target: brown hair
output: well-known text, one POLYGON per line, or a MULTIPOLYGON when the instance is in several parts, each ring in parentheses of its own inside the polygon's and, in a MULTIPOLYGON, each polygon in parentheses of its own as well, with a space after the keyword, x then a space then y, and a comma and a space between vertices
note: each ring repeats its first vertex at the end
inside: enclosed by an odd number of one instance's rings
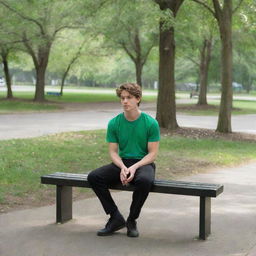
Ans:
MULTIPOLYGON (((142 93, 141 86, 135 83, 123 83, 125 84, 121 84, 116 90, 116 93, 119 98, 121 97, 121 92, 125 90, 126 91, 132 95, 137 98, 137 99, 142 97, 142 93)), ((139 101, 138 106, 140 103, 139 101)))

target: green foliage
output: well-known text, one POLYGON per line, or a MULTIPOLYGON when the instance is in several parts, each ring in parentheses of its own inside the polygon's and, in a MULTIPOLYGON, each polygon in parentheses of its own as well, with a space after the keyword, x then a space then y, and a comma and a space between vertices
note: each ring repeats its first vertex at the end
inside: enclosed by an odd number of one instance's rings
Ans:
MULTIPOLYGON (((134 63, 137 70, 142 69, 147 60, 149 54, 152 48, 157 45, 158 39, 158 25, 156 11, 156 7, 153 3, 153 1, 128 1, 116 0, 115 4, 109 5, 100 12, 102 18, 97 20, 94 27, 99 34, 103 35, 104 41, 104 47, 106 47, 112 51, 114 50, 121 49, 130 59, 134 63), (145 12, 145 4, 147 7, 147 12, 145 12)), ((140 76, 137 71, 136 76, 136 80, 140 79, 140 76)))
MULTIPOLYGON (((176 69, 177 75, 176 77, 178 81, 183 82, 192 82, 199 81, 199 72, 201 53, 202 48, 205 40, 212 41, 212 60, 216 62, 211 65, 212 71, 215 75, 219 74, 217 68, 219 68, 219 62, 215 56, 219 57, 218 52, 219 54, 220 48, 218 44, 218 31, 216 22, 213 16, 208 14, 210 12, 200 5, 197 4, 192 1, 189 1, 182 5, 182 6, 177 17, 176 22, 175 30, 177 46, 177 64, 176 69)), ((221 76, 217 75, 217 80, 218 82, 221 76)), ((209 81, 211 81, 213 77, 209 76, 209 81)))
POLYGON ((255 37, 256 25, 255 12, 256 8, 256 4, 249 1, 244 1, 243 4, 235 16, 234 21, 234 31, 233 35, 234 51, 234 68, 233 66, 234 74, 234 81, 241 83, 246 91, 249 92, 252 88, 252 84, 256 77, 256 71, 255 73, 256 65, 255 58, 256 56, 255 51, 256 35, 255 37))
MULTIPOLYGON (((146 84, 152 83, 158 79, 158 51, 157 47, 158 23, 161 18, 167 26, 174 25, 176 38, 176 79, 180 81, 195 82, 198 76, 198 61, 202 42, 205 37, 212 35, 215 41, 209 73, 209 83, 220 83, 220 45, 215 21, 210 13, 206 9, 192 1, 184 1, 174 22, 171 12, 162 12, 154 1, 142 0, 125 1, 121 0, 79 0, 75 2, 71 0, 66 1, 56 0, 29 1, 1 0, 0 17, 0 45, 15 47, 15 51, 10 53, 11 69, 19 67, 25 70, 32 70, 34 65, 32 58, 28 59, 27 53, 17 53, 17 51, 28 51, 23 42, 23 33, 27 34, 28 41, 35 53, 39 46, 52 42, 52 52, 50 52, 50 61, 48 69, 48 76, 53 79, 60 79, 65 69, 83 42, 86 42, 80 57, 72 67, 68 77, 83 80, 89 80, 96 84, 106 84, 111 85, 125 81, 135 81, 135 75, 134 64, 120 44, 124 42, 129 43, 128 48, 135 55, 131 39, 138 29, 141 42, 142 55, 145 55, 150 44, 154 41, 154 47, 144 67, 143 78, 146 84), (2 4, 7 3, 11 9, 2 4)), ((256 28, 255 13, 255 1, 246 0, 234 14, 233 21, 234 66, 233 71, 235 81, 243 84, 248 91, 252 89, 255 84, 255 32, 256 28)), ((204 2, 212 8, 212 0, 204 0, 204 2)), ((233 0, 234 9, 241 0, 233 0)))

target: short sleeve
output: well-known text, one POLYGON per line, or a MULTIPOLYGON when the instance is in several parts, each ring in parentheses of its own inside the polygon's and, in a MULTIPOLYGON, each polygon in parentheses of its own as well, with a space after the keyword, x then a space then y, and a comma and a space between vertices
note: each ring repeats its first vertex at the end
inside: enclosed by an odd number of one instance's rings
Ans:
POLYGON ((118 138, 117 136, 115 123, 114 119, 113 119, 109 121, 107 131, 106 137, 106 141, 110 143, 118 143, 118 138))
POLYGON ((150 127, 149 132, 148 142, 153 142, 160 141, 160 130, 159 125, 157 121, 157 120, 154 119, 150 127))

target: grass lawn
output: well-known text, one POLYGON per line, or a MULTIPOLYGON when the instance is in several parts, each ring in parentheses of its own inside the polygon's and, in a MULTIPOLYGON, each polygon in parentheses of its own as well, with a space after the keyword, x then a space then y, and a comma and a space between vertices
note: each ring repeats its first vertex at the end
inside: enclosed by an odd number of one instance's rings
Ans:
POLYGON ((22 112, 33 112, 52 111, 57 110, 62 109, 60 108, 62 107, 52 103, 37 103, 32 101, 14 100, 0 100, 0 114, 4 114, 22 112))
MULTIPOLYGON (((14 100, 6 100, 3 98, 3 92, 0 92, 0 114, 6 113, 19 112, 29 112, 48 111, 59 110, 63 108, 63 103, 76 103, 107 102, 117 102, 118 100, 117 96, 113 93, 103 93, 96 91, 90 91, 86 93, 70 92, 65 92, 63 96, 57 96, 47 95, 46 98, 47 101, 43 103, 37 103, 33 102, 33 92, 17 92, 13 95, 16 97, 14 100)), ((143 97, 143 101, 148 102, 156 100, 156 96, 152 95, 146 95, 143 97)))
MULTIPOLYGON (((107 102, 117 102, 118 100, 115 94, 107 93, 102 93, 96 90, 95 92, 79 93, 70 92, 66 92, 62 97, 54 96, 46 96, 47 102, 43 103, 36 103, 32 101, 33 96, 32 92, 17 92, 15 100, 9 100, 1 99, 1 91, 0 96, 0 114, 18 112, 32 112, 61 110, 64 107, 63 104, 68 103, 76 103, 107 102)), ((177 104, 177 112, 192 115, 218 115, 219 107, 218 109, 219 101, 209 101, 209 106, 197 106, 195 101, 193 98, 193 103, 187 104, 177 104)), ((233 108, 232 114, 236 115, 249 114, 256 114, 256 102, 251 100, 233 100, 233 108)), ((152 102, 156 101, 156 95, 146 95, 142 97, 144 102, 152 102)))
MULTIPOLYGON (((0 213, 13 209, 35 206, 46 205, 55 201, 55 186, 40 185, 40 176, 46 174, 58 171, 80 173, 85 173, 93 169, 109 162, 107 150, 107 145, 105 142, 105 130, 98 131, 89 131, 65 133, 29 139, 21 139, 1 141, 0 150, 0 213)), ((157 160, 157 178, 174 179, 178 179, 183 176, 202 171, 215 167, 236 165, 245 162, 256 160, 256 143, 243 141, 230 141, 223 139, 213 139, 205 138, 203 139, 185 138, 181 136, 171 136, 163 133, 161 141, 159 156, 157 160)), ((74 192, 74 197, 77 198, 92 196, 93 192, 89 189, 76 188, 74 192)))
MULTIPOLYGON (((195 104, 197 103, 189 104, 177 104, 177 112, 181 113, 185 113, 189 115, 218 115, 219 113, 219 102, 217 101, 208 101, 208 105, 206 106, 199 106, 195 104)), ((250 100, 233 100, 233 107, 232 114, 234 115, 255 114, 256 114, 256 101, 250 100)))

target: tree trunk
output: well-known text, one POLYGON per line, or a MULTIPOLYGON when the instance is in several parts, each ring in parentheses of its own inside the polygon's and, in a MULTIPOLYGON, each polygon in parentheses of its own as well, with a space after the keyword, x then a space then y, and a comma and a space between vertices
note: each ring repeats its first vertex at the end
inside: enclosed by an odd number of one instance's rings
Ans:
POLYGON ((138 29, 134 30, 136 31, 134 37, 134 42, 136 57, 134 59, 136 71, 136 81, 141 87, 142 85, 142 70, 143 66, 142 61, 142 54, 140 38, 139 34, 139 30, 138 29))
POLYGON ((12 99, 13 97, 13 95, 11 85, 11 78, 9 70, 8 59, 8 52, 2 52, 1 56, 2 56, 3 65, 4 69, 5 78, 7 89, 7 99, 12 99))
POLYGON ((63 95, 63 91, 65 83, 66 78, 67 76, 67 72, 65 72, 62 77, 61 84, 61 88, 60 93, 61 97, 63 95))
POLYGON ((63 95, 63 91, 65 83, 66 78, 70 69, 71 65, 70 64, 64 73, 62 77, 61 84, 61 88, 60 92, 61 96, 63 95))
MULTIPOLYGON (((85 39, 79 48, 76 54, 71 60, 64 73, 62 77, 61 85, 61 89, 60 92, 61 96, 63 95, 63 91, 65 83, 66 78, 69 72, 71 67, 81 55, 81 52, 84 45, 86 41, 85 39)), ((76 82, 78 85, 78 80, 76 82)))
POLYGON ((159 85, 157 103, 157 111, 156 118, 160 126, 161 127, 173 130, 175 130, 178 126, 176 118, 176 113, 175 90, 175 80, 174 76, 175 58, 175 51, 174 32, 174 28, 172 27, 168 29, 163 30, 164 23, 160 22, 160 32, 159 53, 160 57, 159 62, 159 85))
POLYGON ((141 87, 142 85, 142 74, 143 64, 142 66, 141 61, 137 61, 139 62, 135 62, 136 74, 136 83, 140 85, 141 87))
POLYGON ((226 133, 232 132, 231 123, 232 100, 233 96, 232 85, 232 0, 225 0, 223 8, 222 15, 219 15, 219 20, 218 18, 221 39, 222 47, 221 55, 222 73, 221 81, 222 87, 220 108, 219 112, 218 123, 216 131, 226 133))
MULTIPOLYGON (((178 128, 176 117, 175 87, 175 79, 174 75, 175 69, 175 48, 174 31, 174 27, 165 28, 166 27, 163 21, 161 21, 159 26, 160 30, 159 51, 159 85, 157 103, 157 110, 156 119, 158 120, 160 127, 169 129, 174 130, 178 128)), ((175 18, 180 6, 183 2, 183 0, 155 0, 159 6, 162 11, 171 10, 174 18, 175 18)))
POLYGON ((211 59, 211 55, 212 39, 205 39, 203 44, 203 48, 201 52, 200 71, 200 89, 198 101, 197 105, 207 105, 207 92, 208 78, 209 64, 211 59))
POLYGON ((35 92, 34 101, 41 102, 45 101, 45 79, 46 67, 42 66, 39 66, 36 70, 36 88, 35 92))
POLYGON ((44 47, 39 47, 38 53, 38 57, 37 62, 35 65, 36 71, 36 88, 35 92, 34 101, 40 102, 45 101, 45 76, 48 63, 48 60, 50 51, 50 47, 46 47, 42 46, 44 47))

